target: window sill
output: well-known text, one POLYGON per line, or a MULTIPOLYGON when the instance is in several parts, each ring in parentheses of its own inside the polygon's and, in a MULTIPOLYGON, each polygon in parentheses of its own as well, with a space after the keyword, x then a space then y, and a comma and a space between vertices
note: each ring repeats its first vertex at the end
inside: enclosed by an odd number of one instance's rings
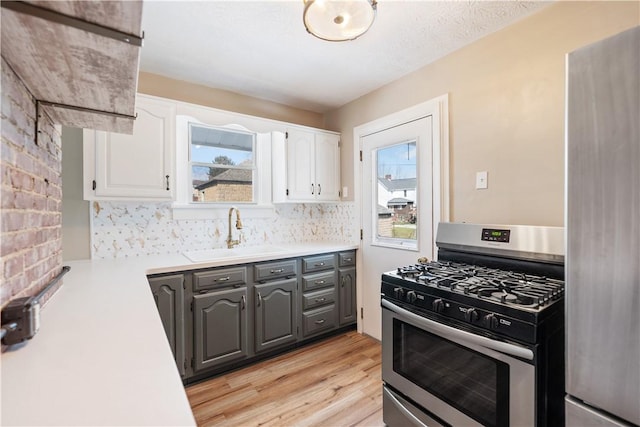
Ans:
POLYGON ((218 204, 214 205, 208 204, 172 203, 173 219, 178 220, 203 219, 222 219, 227 220, 230 207, 235 207, 240 210, 242 218, 268 218, 275 217, 275 208, 273 205, 243 204, 218 204))

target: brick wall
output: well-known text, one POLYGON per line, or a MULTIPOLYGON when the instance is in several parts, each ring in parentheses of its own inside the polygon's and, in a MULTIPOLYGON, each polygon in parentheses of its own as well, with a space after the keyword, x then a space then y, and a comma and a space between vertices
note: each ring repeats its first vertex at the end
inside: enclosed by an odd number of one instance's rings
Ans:
MULTIPOLYGON (((60 129, 55 127, 44 113, 39 121, 38 137, 36 142, 36 108, 34 100, 20 80, 2 59, 1 72, 2 105, 1 110, 0 203, 0 268, 1 272, 0 305, 4 306, 13 298, 34 295, 45 286, 62 270, 61 216, 62 203, 61 174, 61 138, 60 129)), ((45 302, 56 289, 51 289, 41 302, 45 302)))

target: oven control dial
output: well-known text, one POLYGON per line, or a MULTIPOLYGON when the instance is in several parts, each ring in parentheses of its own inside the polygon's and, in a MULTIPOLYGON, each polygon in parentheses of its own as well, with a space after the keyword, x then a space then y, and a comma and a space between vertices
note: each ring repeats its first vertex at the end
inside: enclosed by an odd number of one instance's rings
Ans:
POLYGON ((400 287, 396 287, 393 291, 396 298, 400 300, 403 299, 404 295, 404 289, 400 287))
POLYGON ((484 325, 490 329, 497 329, 499 325, 499 321, 497 317, 493 314, 489 314, 483 317, 483 321, 484 325))
POLYGON ((432 308, 435 312, 439 313, 443 312, 445 307, 444 302, 441 298, 437 298, 439 299, 435 299, 432 303, 432 308))
POLYGON ((468 308, 464 313, 464 317, 466 321, 470 322, 474 322, 478 320, 478 314, 475 309, 471 308, 468 308))
POLYGON ((416 294, 414 291, 411 290, 407 292, 406 299, 409 303, 414 303, 416 300, 417 299, 416 294))

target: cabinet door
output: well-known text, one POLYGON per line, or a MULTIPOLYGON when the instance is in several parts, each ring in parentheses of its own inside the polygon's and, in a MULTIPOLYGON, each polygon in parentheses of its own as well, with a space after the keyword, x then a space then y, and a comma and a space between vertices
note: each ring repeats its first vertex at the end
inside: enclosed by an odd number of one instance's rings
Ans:
POLYGON ((246 307, 247 295, 246 287, 225 290, 194 296, 193 314, 194 318, 194 369, 198 371, 219 365, 228 362, 248 357, 247 324, 247 311, 246 307))
POLYGON ((315 200, 317 191, 315 179, 314 149, 315 145, 315 133, 298 130, 289 130, 287 140, 287 179, 288 199, 295 201, 315 200))
POLYGON ((267 350, 288 343, 295 342, 297 337, 296 328, 296 298, 297 278, 265 284, 258 284, 254 286, 254 298, 256 306, 255 317, 255 348, 256 352, 267 350))
POLYGON ((132 135, 95 131, 95 196, 100 197, 126 198, 131 197, 142 199, 173 200, 173 175, 171 171, 171 153, 175 136, 175 106, 167 102, 138 96, 136 110, 137 117, 135 121, 132 135))
POLYGON ((185 376, 185 333, 184 310, 184 275, 170 275, 172 276, 155 277, 149 278, 150 285, 159 314, 179 371, 181 376, 185 376))
POLYGON ((339 166, 339 135, 318 133, 315 136, 315 175, 316 199, 326 201, 335 201, 339 200, 340 173, 339 166))
POLYGON ((356 291, 356 285, 355 276, 356 272, 355 268, 339 269, 339 291, 340 295, 339 302, 339 308, 340 326, 356 322, 357 320, 356 291))

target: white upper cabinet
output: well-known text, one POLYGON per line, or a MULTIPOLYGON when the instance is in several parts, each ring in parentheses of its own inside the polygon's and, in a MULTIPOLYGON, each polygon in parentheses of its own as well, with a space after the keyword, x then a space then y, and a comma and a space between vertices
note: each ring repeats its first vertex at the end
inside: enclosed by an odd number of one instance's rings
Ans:
POLYGON ((138 95, 136 106, 137 119, 135 121, 132 135, 99 131, 84 130, 85 162, 85 199, 96 199, 173 200, 175 183, 173 160, 175 148, 175 126, 176 108, 175 103, 156 98, 138 95))
POLYGON ((305 202, 336 201, 340 201, 339 186, 339 134, 326 132, 296 129, 289 129, 284 139, 273 138, 273 203, 292 202, 305 202))

